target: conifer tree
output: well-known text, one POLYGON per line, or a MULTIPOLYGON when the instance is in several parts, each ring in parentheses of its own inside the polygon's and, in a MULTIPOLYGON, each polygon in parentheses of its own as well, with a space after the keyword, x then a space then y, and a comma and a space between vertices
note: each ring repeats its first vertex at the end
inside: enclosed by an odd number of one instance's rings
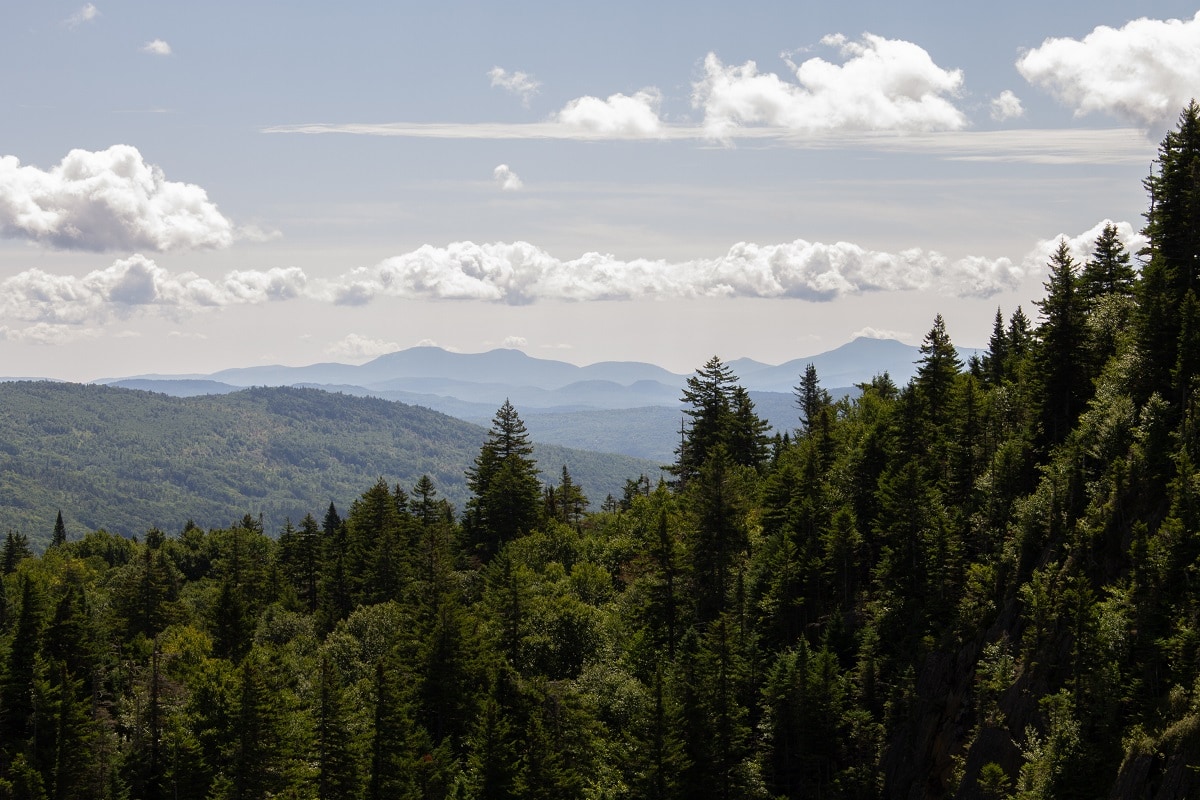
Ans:
POLYGON ((1094 304, 1100 297, 1111 296, 1134 297, 1137 274, 1131 264, 1131 257, 1120 238, 1119 229, 1109 221, 1095 240, 1091 257, 1084 265, 1080 277, 1080 292, 1085 303, 1094 304))
POLYGON ((66 543, 66 532, 61 510, 58 510, 56 519, 49 547, 57 547, 66 543))
POLYGON ((963 366, 946 330, 942 314, 937 314, 932 328, 927 334, 920 348, 921 357, 918 362, 915 384, 920 394, 928 418, 936 427, 942 424, 950 417, 950 397, 955 378, 963 366))
POLYGON ((361 796, 361 767, 358 749, 351 727, 352 707, 346 694, 341 674, 330 655, 326 653, 321 656, 315 733, 318 779, 318 800, 355 800, 361 796))
POLYGON ((1180 334, 1183 323, 1180 315, 1187 291, 1200 289, 1200 193, 1196 191, 1196 177, 1200 172, 1200 106, 1193 100, 1182 112, 1176 129, 1168 132, 1160 145, 1156 162, 1158 170, 1147 178, 1144 184, 1150 195, 1150 205, 1143 234, 1149 239, 1147 259, 1142 268, 1138 291, 1137 337, 1142 360, 1137 400, 1143 401, 1156 390, 1178 408, 1188 387, 1178 381, 1182 376, 1190 383, 1190 376, 1171 375, 1179 363, 1180 334))
POLYGON ((538 471, 525 425, 507 399, 494 418, 485 443, 471 468, 466 473, 468 487, 472 493, 464 512, 464 528, 477 554, 487 559, 495 555, 503 544, 532 531, 538 522, 541 489, 537 477, 538 471))
POLYGON ((1043 317, 1037 331, 1039 345, 1036 362, 1043 392, 1042 411, 1042 432, 1045 443, 1052 445, 1062 440, 1092 394, 1087 358, 1085 322, 1086 306, 1079 292, 1076 266, 1065 240, 1060 241, 1049 262, 1050 274, 1044 286, 1047 295, 1036 303, 1043 317))
POLYGON ((681 483, 685 483, 696 475, 715 449, 726 441, 733 389, 737 380, 731 369, 722 362, 719 357, 713 356, 686 381, 682 401, 688 406, 683 413, 692 420, 684 432, 682 441, 677 451, 677 461, 673 470, 681 483))
POLYGON ((798 385, 794 389, 797 407, 800 411, 800 432, 808 432, 814 427, 821 409, 831 404, 832 399, 829 393, 821 387, 816 368, 814 364, 808 363, 798 385))

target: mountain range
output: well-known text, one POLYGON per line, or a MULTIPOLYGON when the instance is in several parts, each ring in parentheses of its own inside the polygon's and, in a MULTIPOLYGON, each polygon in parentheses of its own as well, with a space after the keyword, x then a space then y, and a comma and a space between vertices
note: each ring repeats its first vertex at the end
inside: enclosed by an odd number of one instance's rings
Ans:
MULTIPOLYGON (((360 365, 321 363, 304 366, 268 366, 231 368, 208 374, 173 375, 151 374, 97 381, 112 386, 153 391, 180 397, 221 394, 253 386, 296 386, 391 400, 424 407, 484 426, 506 398, 518 409, 535 440, 569 447, 625 454, 668 464, 677 445, 681 420, 681 393, 688 376, 648 363, 610 361, 580 366, 561 361, 535 358, 515 349, 499 349, 468 355, 425 345, 387 354, 360 365)), ((790 431, 798 424, 793 390, 809 363, 813 364, 822 383, 836 398, 856 391, 854 386, 886 371, 899 385, 909 380, 920 357, 920 348, 894 340, 860 337, 833 350, 773 366, 744 357, 727 363, 741 384, 749 390, 758 412, 778 432, 790 431)), ((977 351, 959 349, 964 361, 977 351)))

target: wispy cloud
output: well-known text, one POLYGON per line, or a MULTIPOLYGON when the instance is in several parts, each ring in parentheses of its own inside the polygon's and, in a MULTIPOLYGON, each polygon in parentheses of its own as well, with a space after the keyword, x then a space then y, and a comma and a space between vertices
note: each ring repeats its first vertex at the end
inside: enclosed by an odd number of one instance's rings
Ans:
POLYGON ((509 72, 501 67, 495 66, 488 73, 492 87, 500 88, 518 96, 524 106, 528 106, 531 98, 539 92, 541 83, 528 74, 521 71, 509 72))
POLYGON ((1160 126, 1171 122, 1186 103, 1195 96, 1200 85, 1200 12, 1191 20, 1170 20, 1137 19, 1120 28, 1099 26, 1081 40, 1066 38, 1052 38, 1021 56, 1016 63, 1017 69, 1027 81, 1046 90, 1080 116, 1095 112, 1107 113, 1143 126, 1160 126))
POLYGON ((992 119, 998 122, 1021 117, 1025 112, 1020 99, 1010 90, 1005 89, 1001 94, 990 101, 990 114, 992 119))
POLYGON ((773 73, 761 73, 753 60, 739 66, 723 64, 715 53, 709 53, 704 62, 704 77, 693 85, 693 105, 704 111, 704 127, 710 137, 728 140, 740 126, 767 125, 805 133, 836 131, 913 131, 958 130, 966 127, 967 119, 951 100, 962 89, 963 77, 961 70, 946 70, 936 65, 928 52, 914 43, 867 34, 858 42, 837 34, 822 38, 822 44, 838 48, 845 61, 839 65, 815 56, 798 65, 788 62, 796 77, 794 83, 773 73))
POLYGON ((337 358, 349 360, 358 360, 377 357, 400 350, 403 347, 399 343, 362 336, 352 333, 324 349, 326 353, 337 358))
POLYGON ((493 169, 493 179, 500 187, 504 191, 517 191, 523 188, 523 183, 519 176, 506 164, 501 164, 493 169))
POLYGON ((94 20, 101 14, 95 5, 89 2, 68 17, 64 23, 70 27, 76 27, 94 20))
POLYGON ((220 213, 201 187, 191 184, 168 181, 160 168, 147 163, 135 147, 117 144, 103 151, 72 150, 58 165, 46 171, 30 166, 22 166, 15 156, 0 156, 0 236, 28 239, 57 248, 97 251, 120 250, 145 250, 163 251, 187 248, 222 248, 232 244, 233 224, 220 213))
POLYGON ((158 56, 167 56, 172 54, 172 49, 168 42, 161 39, 155 39, 146 43, 141 47, 141 52, 158 56))

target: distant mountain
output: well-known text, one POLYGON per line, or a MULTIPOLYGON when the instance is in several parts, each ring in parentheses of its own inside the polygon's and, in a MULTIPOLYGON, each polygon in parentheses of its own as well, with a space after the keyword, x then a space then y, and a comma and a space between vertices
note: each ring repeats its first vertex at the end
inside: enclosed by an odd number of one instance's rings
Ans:
MULTIPOLYGON (((203 527, 226 526, 248 514, 262 515, 269 531, 276 531, 287 517, 297 522, 306 513, 322 514, 331 500, 342 510, 380 477, 409 489, 423 473, 432 477, 440 495, 461 507, 468 495, 464 475, 485 439, 486 429, 430 410, 382 400, 287 387, 249 389, 225 394, 182 398, 107 386, 41 382, 0 382, 0 531, 19 530, 38 543, 50 537, 56 512, 61 509, 71 534, 99 528, 128 535, 144 533, 151 525, 178 531, 189 518, 203 527)), ((609 494, 620 495, 626 480, 644 473, 658 478, 657 462, 611 454, 590 453, 548 444, 535 444, 535 455, 546 481, 556 484, 564 464, 596 506, 609 494)))
MULTIPOLYGON (((568 446, 656 458, 673 453, 678 435, 681 393, 687 377, 648 363, 609 361, 580 367, 563 361, 534 358, 518 350, 500 349, 474 354, 455 353, 434 347, 416 347, 382 356, 361 365, 326 363, 295 367, 281 365, 228 369, 206 376, 136 376, 105 383, 180 396, 223 393, 245 386, 303 386, 418 405, 469 421, 486 422, 505 400, 510 400, 546 441, 568 446), (620 411, 634 412, 623 415, 624 426, 614 425, 620 411), (661 429, 659 420, 671 422, 661 429)), ((759 413, 779 431, 791 431, 798 422, 792 393, 809 363, 815 366, 822 385, 837 397, 854 390, 847 389, 885 372, 901 386, 915 374, 920 348, 894 340, 859 338, 830 351, 773 365, 742 357, 727 364, 755 399, 759 413)), ((975 350, 959 349, 964 362, 975 350)))

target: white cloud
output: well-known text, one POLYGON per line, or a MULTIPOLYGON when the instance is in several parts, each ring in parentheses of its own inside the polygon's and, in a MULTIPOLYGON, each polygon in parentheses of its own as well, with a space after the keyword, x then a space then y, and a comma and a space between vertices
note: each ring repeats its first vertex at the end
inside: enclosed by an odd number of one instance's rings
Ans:
POLYGON ((519 96, 523 105, 528 106, 531 99, 539 91, 541 83, 525 72, 517 71, 510 73, 497 65, 488 72, 492 87, 497 87, 519 96))
POLYGON ((493 178, 503 191, 517 191, 523 188, 523 182, 515 172, 506 164, 499 164, 493 171, 493 178))
POLYGON ((850 243, 822 244, 800 240, 778 245, 737 244, 721 257, 681 262, 640 259, 625 261, 595 251, 566 262, 527 242, 479 244, 462 241, 443 247, 426 246, 370 267, 356 269, 313 290, 339 304, 364 304, 378 297, 425 298, 447 300, 478 300, 519 305, 546 299, 584 301, 647 298, 680 299, 702 297, 791 297, 819 302, 864 292, 920 290, 962 296, 986 296, 1018 286, 1025 272, 1005 258, 991 259, 972 257, 951 261, 937 252, 911 249, 896 254, 869 250, 850 243))
POLYGON ((889 339, 902 340, 908 339, 912 335, 907 332, 897 331, 886 329, 878 329, 870 326, 866 326, 851 334, 851 338, 889 339))
POLYGON ((1099 222, 1089 230, 1073 236, 1064 233, 1039 241, 1023 260, 1025 268, 1035 274, 1048 274, 1047 266, 1052 254, 1057 251, 1060 241, 1066 240, 1071 257, 1077 264, 1082 265, 1091 258, 1096 240, 1101 234, 1106 225, 1112 224, 1117 228, 1119 238, 1129 253, 1134 255, 1148 244, 1148 240, 1128 222, 1116 222, 1106 219, 1099 222))
POLYGON ((517 349, 526 347, 528 343, 526 337, 511 335, 504 338, 502 345, 504 348, 517 349))
POLYGON ((0 156, 0 236, 31 239, 57 248, 99 251, 112 250, 171 250, 183 248, 222 248, 232 244, 233 227, 198 185, 167 181, 161 169, 145 162, 136 147, 116 144, 104 151, 73 150, 56 166, 47 171, 21 164, 15 156, 0 156))
POLYGON ((798 65, 789 61, 798 82, 792 83, 773 73, 760 73, 754 60, 739 66, 726 66, 711 52, 704 60, 704 77, 693 85, 693 106, 704 110, 704 126, 710 137, 725 140, 743 126, 768 125, 806 133, 834 131, 913 131, 958 130, 967 126, 966 118, 950 99, 958 95, 963 82, 962 71, 938 68, 926 50, 908 41, 888 39, 867 33, 856 43, 838 34, 825 37, 821 44, 837 47, 845 60, 840 66, 815 56, 798 65))
MULTIPOLYGON (((876 292, 934 292, 945 296, 984 297, 1020 288, 1027 277, 1045 275, 1048 258, 1064 237, 1077 263, 1085 262, 1108 219, 1084 232, 1041 239, 1020 261, 973 256, 952 260, 937 252, 915 248, 895 253, 871 250, 845 241, 829 244, 800 240, 771 246, 740 242, 720 257, 677 262, 644 259, 624 260, 594 252, 564 261, 527 242, 478 244, 460 241, 444 247, 426 246, 368 267, 357 268, 331 280, 310 280, 299 267, 233 271, 214 281, 190 272, 172 273, 139 254, 78 277, 31 269, 0 281, 0 340, 48 344, 97 333, 92 326, 145 313, 177 317, 206 310, 303 298, 352 306, 386 298, 477 301, 521 305, 544 301, 687 300, 697 298, 787 298, 819 302, 876 292)), ((341 357, 369 357, 401 349, 400 344, 351 334, 328 349, 341 357)), ((1129 222, 1114 222, 1127 249, 1135 253, 1146 242, 1129 222)), ((856 335, 906 339, 906 333, 864 327, 856 335)), ((524 339, 509 337, 506 347, 526 347, 524 339)), ((422 339, 420 346, 437 346, 436 342, 422 339)))
POLYGON ((1022 117, 1025 112, 1020 99, 1010 90, 1005 89, 1001 94, 990 101, 990 113, 993 120, 1000 121, 1022 117))
POLYGON ((65 20, 65 24, 71 27, 76 27, 82 24, 92 21, 98 17, 100 13, 96 6, 89 2, 65 20))
POLYGON ((153 55, 162 56, 166 56, 171 55, 172 51, 170 44, 161 39, 155 39, 145 43, 141 49, 141 52, 153 55))
POLYGON ((50 346, 63 344, 83 338, 95 338, 100 334, 97 330, 62 324, 37 323, 28 327, 16 329, 5 326, 0 326, 0 341, 8 341, 16 344, 50 346))
POLYGON ((402 346, 398 343, 378 339, 374 339, 351 333, 339 341, 334 343, 326 348, 325 352, 337 358, 350 359, 361 359, 372 358, 401 350, 402 346))
POLYGON ((31 269, 0 281, 0 317, 54 325, 78 325, 102 323, 114 317, 123 317, 138 309, 156 309, 169 312, 189 312, 232 305, 256 304, 299 297, 305 292, 307 278, 299 267, 275 268, 265 271, 232 271, 215 282, 190 272, 172 274, 139 254, 79 277, 53 275, 38 269, 31 269))
POLYGON ((1112 114, 1144 126, 1156 126, 1171 122, 1197 91, 1200 81, 1200 16, 1200 12, 1191 20, 1154 20, 1141 17, 1118 29, 1100 25, 1081 40, 1066 38, 1051 38, 1021 56, 1016 63, 1017 69, 1027 81, 1048 91, 1080 116, 1097 111, 1112 114))
POLYGON ((658 114, 662 97, 658 89, 648 88, 637 92, 632 96, 616 93, 604 100, 591 96, 580 97, 572 100, 554 116, 554 120, 568 128, 603 138, 661 138, 663 134, 663 124, 658 114))
MULTIPOLYGON (((742 127, 729 130, 730 137, 775 140, 796 148, 917 153, 954 160, 981 160, 1045 164, 1105 164, 1144 165, 1155 157, 1155 145, 1137 128, 1071 129, 1028 129, 977 131, 944 131, 899 135, 877 131, 827 131, 822 134, 804 133, 777 127, 742 127)), ((261 129, 264 134, 333 134, 461 140, 562 140, 593 141, 603 137, 551 121, 536 123, 313 123, 273 126, 261 129)), ((707 139, 703 127, 663 123, 659 139, 678 141, 707 139)))

